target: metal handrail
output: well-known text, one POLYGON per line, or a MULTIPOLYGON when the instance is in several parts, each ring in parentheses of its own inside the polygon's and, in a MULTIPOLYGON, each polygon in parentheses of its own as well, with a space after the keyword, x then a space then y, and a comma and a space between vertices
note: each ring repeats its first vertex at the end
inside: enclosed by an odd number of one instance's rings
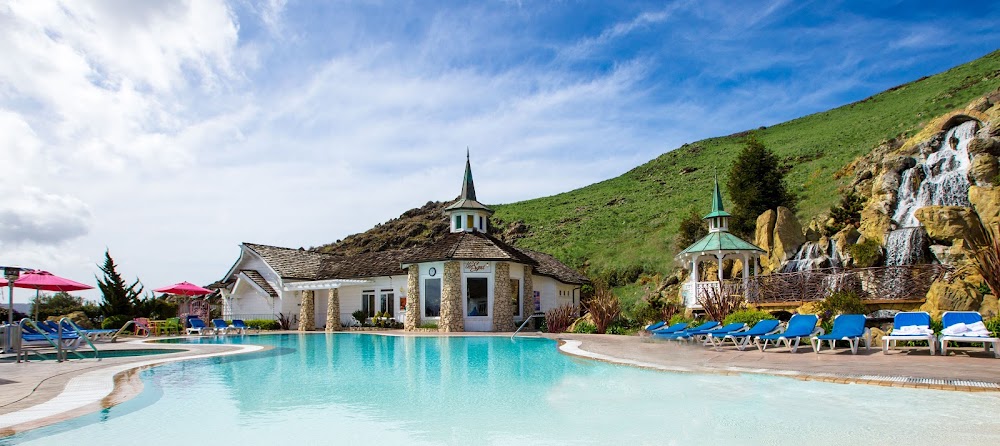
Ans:
POLYGON ((511 339, 513 341, 515 337, 527 324, 532 318, 540 317, 544 317, 545 315, 544 313, 538 312, 532 315, 527 317, 522 323, 520 327, 512 334, 511 339))
MULTIPOLYGON (((51 346, 56 349, 58 362, 62 362, 62 349, 61 340, 57 339, 55 342, 45 330, 41 329, 34 321, 28 318, 23 318, 18 324, 21 331, 21 335, 23 336, 25 324, 28 325, 39 334, 42 335, 51 346)), ((23 338, 20 342, 16 352, 17 362, 20 362, 22 357, 26 358, 23 346, 23 338)))
MULTIPOLYGON (((92 349, 95 353, 95 358, 99 361, 102 359, 99 356, 99 351, 93 343, 87 333, 76 324, 72 320, 67 317, 64 317, 59 320, 58 325, 60 329, 60 333, 64 321, 68 323, 66 324, 75 331, 77 335, 83 339, 92 349)), ((83 358, 84 357, 74 350, 74 354, 75 353, 83 358)))
POLYGON ((130 325, 134 326, 136 321, 132 320, 128 320, 117 332, 111 336, 110 342, 115 343, 119 335, 126 331, 126 330, 130 325))

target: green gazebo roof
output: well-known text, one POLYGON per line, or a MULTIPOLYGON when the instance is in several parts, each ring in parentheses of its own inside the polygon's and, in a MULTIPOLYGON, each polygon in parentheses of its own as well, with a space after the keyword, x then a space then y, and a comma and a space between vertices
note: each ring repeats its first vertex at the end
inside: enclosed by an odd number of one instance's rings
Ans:
POLYGON ((736 236, 728 232, 721 231, 710 233, 681 252, 679 256, 696 253, 722 251, 754 251, 765 252, 763 249, 736 236))
POLYGON ((714 190, 712 204, 712 212, 702 218, 707 219, 717 217, 727 217, 732 216, 725 211, 723 206, 721 193, 717 176, 715 180, 714 190))

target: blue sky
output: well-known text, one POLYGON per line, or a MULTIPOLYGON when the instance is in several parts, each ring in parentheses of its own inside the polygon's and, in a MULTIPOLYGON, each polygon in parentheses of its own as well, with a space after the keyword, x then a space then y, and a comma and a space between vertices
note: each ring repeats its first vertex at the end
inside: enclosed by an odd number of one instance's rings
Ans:
POLYGON ((0 6, 0 163, 7 167, 0 184, 0 263, 40 268, 90 283, 107 247, 128 278, 138 277, 150 288, 185 280, 206 284, 220 278, 236 258, 240 241, 296 247, 320 245, 363 230, 431 200, 446 200, 458 194, 466 148, 470 148, 479 197, 487 203, 510 202, 558 193, 613 177, 687 142, 772 124, 832 108, 980 57, 998 48, 998 6, 993 2, 737 2, 715 1, 637 2, 504 1, 460 2, 381 2, 241 1, 140 2, 112 1, 13 1, 0 6))

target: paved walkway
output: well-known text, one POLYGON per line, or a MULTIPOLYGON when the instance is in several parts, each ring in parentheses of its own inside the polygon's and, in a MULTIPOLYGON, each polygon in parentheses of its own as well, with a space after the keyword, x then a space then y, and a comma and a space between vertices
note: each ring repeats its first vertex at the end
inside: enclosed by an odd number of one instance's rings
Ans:
MULTIPOLYGON (((796 354, 780 348, 761 353, 754 348, 741 352, 732 347, 717 350, 696 345, 657 341, 645 337, 571 334, 545 335, 535 334, 561 341, 560 349, 565 353, 588 358, 674 372, 707 373, 759 373, 836 382, 973 391, 1000 390, 1000 361, 979 349, 954 349, 948 357, 930 356, 926 348, 893 350, 886 356, 877 348, 854 355, 845 349, 817 354, 805 345, 796 354)), ((148 356, 108 357, 101 360, 37 361, 18 364, 0 357, 0 438, 13 433, 49 424, 111 406, 127 399, 141 391, 141 383, 136 377, 136 370, 166 362, 260 350, 257 346, 197 344, 154 344, 133 341, 99 345, 102 351, 129 349, 182 349, 186 351, 148 356)), ((381 332, 381 334, 426 336, 434 333, 411 334, 400 331, 381 332)), ((484 335, 506 335, 501 333, 477 334, 455 332, 455 336, 484 335)))

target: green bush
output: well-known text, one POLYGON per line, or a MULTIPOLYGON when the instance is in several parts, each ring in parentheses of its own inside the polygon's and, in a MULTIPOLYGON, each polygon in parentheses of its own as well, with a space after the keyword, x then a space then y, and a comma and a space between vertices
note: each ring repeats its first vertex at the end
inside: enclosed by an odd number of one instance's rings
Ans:
POLYGON ((987 328, 990 332, 992 336, 996 337, 996 336, 1000 335, 1000 317, 995 317, 984 321, 987 328))
POLYGON ((689 317, 682 313, 679 313, 672 316, 669 321, 668 325, 672 325, 683 322, 693 322, 695 318, 689 317))
POLYGON ((277 330, 281 328, 277 320, 263 319, 252 319, 244 321, 247 326, 261 330, 277 330))
POLYGON ((367 318, 367 313, 362 310, 358 310, 352 313, 352 317, 360 323, 358 324, 364 325, 365 321, 367 318))
POLYGON ((418 328, 425 329, 438 329, 438 325, 437 323, 427 322, 428 323, 423 323, 419 325, 418 324, 418 328))
POLYGON ((848 246, 848 251, 853 259, 856 267, 861 268, 866 268, 874 266, 881 261, 883 252, 881 245, 877 239, 867 239, 861 243, 848 246))
POLYGON ((776 319, 775 317, 769 313, 765 311, 754 309, 745 309, 743 310, 735 311, 726 317, 723 322, 723 325, 734 323, 744 323, 748 326, 752 326, 762 320, 776 319))
POLYGON ((125 315, 114 315, 108 317, 104 319, 101 325, 102 329, 120 329, 129 321, 133 319, 129 316, 125 315))
POLYGON ((859 295, 852 291, 839 291, 833 293, 817 305, 817 310, 822 318, 828 320, 832 320, 836 315, 845 314, 866 314, 867 310, 859 295))
POLYGON ((593 324, 589 322, 585 321, 579 321, 575 326, 572 332, 579 334, 592 334, 597 333, 597 327, 593 324))
POLYGON ((607 328, 607 334, 624 335, 628 336, 636 334, 641 329, 641 325, 629 320, 625 318, 619 318, 607 328))

